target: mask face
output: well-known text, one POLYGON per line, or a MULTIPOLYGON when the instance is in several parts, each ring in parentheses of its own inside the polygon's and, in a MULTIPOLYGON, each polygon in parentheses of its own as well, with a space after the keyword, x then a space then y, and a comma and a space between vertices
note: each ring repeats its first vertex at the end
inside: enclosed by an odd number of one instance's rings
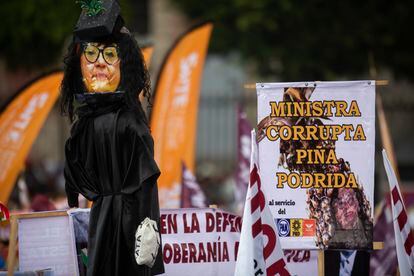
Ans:
POLYGON ((116 44, 111 44, 107 45, 96 43, 88 43, 83 46, 80 63, 81 65, 81 70, 84 84, 88 92, 98 93, 115 92, 119 85, 121 76, 120 69, 120 61, 116 44))
POLYGON ((355 229, 358 221, 359 205, 357 197, 355 192, 353 189, 341 188, 338 192, 338 198, 335 200, 333 205, 336 219, 340 227, 340 228, 348 230, 355 229))

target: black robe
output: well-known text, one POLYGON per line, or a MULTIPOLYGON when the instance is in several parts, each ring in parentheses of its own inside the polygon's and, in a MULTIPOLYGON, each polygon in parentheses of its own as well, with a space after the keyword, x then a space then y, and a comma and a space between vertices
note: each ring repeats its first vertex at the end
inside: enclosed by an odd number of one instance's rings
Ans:
POLYGON ((158 194, 156 181, 160 174, 159 170, 153 158, 153 142, 142 111, 128 109, 124 102, 124 93, 119 93, 98 94, 84 95, 85 104, 77 109, 78 119, 71 128, 71 137, 67 140, 65 148, 66 161, 64 174, 66 182, 66 190, 69 206, 78 207, 78 194, 80 193, 93 203, 90 214, 88 246, 88 260, 87 275, 151 275, 163 273, 164 269, 160 247, 154 267, 150 269, 145 266, 138 266, 134 258, 135 232, 140 222, 148 217, 154 220, 159 224, 159 213, 158 194))

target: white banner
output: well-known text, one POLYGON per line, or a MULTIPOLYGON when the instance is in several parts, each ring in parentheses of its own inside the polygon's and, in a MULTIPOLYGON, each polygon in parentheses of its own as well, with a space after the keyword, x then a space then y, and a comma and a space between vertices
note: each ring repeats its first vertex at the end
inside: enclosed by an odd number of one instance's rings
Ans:
POLYGON ((205 276, 226 275, 233 275, 234 271, 241 229, 241 217, 216 209, 195 209, 163 209, 161 212, 161 229, 163 248, 163 257, 165 268, 165 275, 201 275, 205 276))
POLYGON ((291 275, 300 276, 314 275, 318 275, 318 251, 312 250, 284 250, 284 254, 287 262, 289 271, 291 275))
POLYGON ((19 252, 19 271, 30 271, 52 269, 54 274, 53 275, 65 276, 68 275, 79 275, 78 269, 78 265, 76 257, 76 251, 73 232, 67 216, 60 216, 42 217, 40 216, 35 218, 29 218, 19 219, 18 230, 19 244, 18 242, 19 252))
POLYGON ((259 163, 264 191, 279 231, 283 249, 315 249, 319 248, 342 249, 368 249, 372 247, 375 131, 375 81, 354 81, 347 82, 258 83, 257 87, 258 99, 258 123, 259 163))
MULTIPOLYGON (((206 209, 161 209, 161 226, 164 258, 166 275, 214 275, 234 275, 235 263, 235 257, 237 253, 241 227, 241 217, 220 210, 204 208, 206 209)), ((79 275, 77 258, 76 247, 82 248, 87 246, 87 232, 89 217, 89 209, 70 210, 70 216, 53 216, 53 211, 49 217, 44 216, 45 212, 39 212, 39 217, 19 219, 19 268, 26 271, 52 268, 56 275, 79 275)), ((298 276, 317 275, 317 251, 285 250, 285 256, 291 273, 298 276)), ((81 271, 85 271, 81 259, 80 261, 81 271)))

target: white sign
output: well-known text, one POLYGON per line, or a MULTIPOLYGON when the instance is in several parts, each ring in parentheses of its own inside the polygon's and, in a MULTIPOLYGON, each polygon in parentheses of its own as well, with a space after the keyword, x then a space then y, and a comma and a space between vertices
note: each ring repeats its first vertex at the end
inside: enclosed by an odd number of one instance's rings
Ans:
POLYGON ((19 243, 19 271, 32 271, 46 269, 50 268, 54 271, 54 275, 68 276, 78 275, 78 267, 76 257, 76 252, 73 231, 69 224, 69 220, 67 216, 57 216, 53 217, 31 218, 19 219, 18 231, 19 243))
MULTIPOLYGON (((235 267, 235 258, 238 248, 241 226, 241 217, 220 210, 205 208, 207 209, 179 209, 161 210, 161 224, 163 251, 166 275, 233 275, 235 267)), ((57 217, 42 217, 26 219, 19 219, 19 257, 20 271, 26 271, 52 268, 56 275, 79 275, 75 249, 75 240, 70 218, 65 216, 57 217)), ((317 251, 285 250, 285 255, 291 274, 300 276, 317 274, 317 251)), ((89 213, 89 209, 70 210, 74 213, 85 212, 89 213)), ((79 227, 87 227, 87 223, 82 223, 77 226, 79 227)))
POLYGON ((201 275, 205 276, 226 275, 233 275, 234 271, 241 229, 241 217, 216 209, 195 209, 173 209, 169 210, 165 209, 161 211, 161 228, 163 248, 163 256, 166 275, 201 275))
POLYGON ((284 254, 287 262, 289 271, 291 275, 300 276, 314 275, 318 275, 318 251, 312 250, 284 250, 284 254))
POLYGON ((283 249, 368 249, 372 247, 375 133, 375 81, 354 81, 345 82, 257 83, 258 103, 258 122, 259 164, 264 192, 269 206, 277 224, 283 249))

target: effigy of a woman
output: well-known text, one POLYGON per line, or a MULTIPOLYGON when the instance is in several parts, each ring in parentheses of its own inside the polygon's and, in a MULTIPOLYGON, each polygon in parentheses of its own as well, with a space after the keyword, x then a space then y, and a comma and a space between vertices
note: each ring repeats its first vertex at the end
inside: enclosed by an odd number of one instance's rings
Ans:
POLYGON ((157 182, 160 172, 153 158, 153 140, 150 133, 146 116, 139 101, 139 94, 150 97, 149 77, 140 48, 124 24, 117 1, 80 1, 83 9, 74 31, 74 37, 65 60, 65 67, 61 90, 61 105, 63 114, 67 114, 73 123, 70 136, 65 144, 65 168, 64 173, 69 207, 78 207, 78 195, 81 194, 93 203, 90 214, 88 240, 88 258, 87 275, 151 275, 163 273, 164 269, 162 258, 159 229, 159 211, 157 182), (146 244, 141 243, 143 234, 151 242, 146 244))

